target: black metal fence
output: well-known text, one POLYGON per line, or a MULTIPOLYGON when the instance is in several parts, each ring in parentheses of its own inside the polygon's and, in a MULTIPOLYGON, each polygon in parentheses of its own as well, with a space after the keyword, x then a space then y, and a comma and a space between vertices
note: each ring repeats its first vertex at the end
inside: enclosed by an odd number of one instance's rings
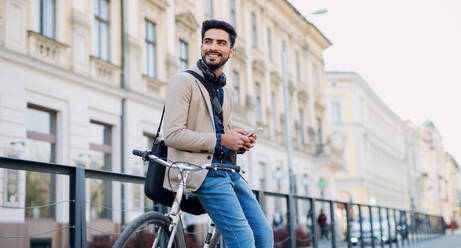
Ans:
MULTIPOLYGON (((261 205, 265 209, 265 205, 269 198, 278 203, 277 207, 272 212, 286 209, 278 217, 272 214, 274 233, 275 247, 349 247, 356 245, 363 247, 401 247, 443 235, 445 231, 445 223, 442 217, 429 215, 412 211, 376 206, 336 201, 297 195, 291 196, 287 194, 263 191, 254 191, 261 205), (295 205, 295 213, 288 213, 290 201, 295 205), (296 223, 289 223, 289 214, 295 214, 296 223)), ((33 161, 4 157, 0 157, 0 168, 31 171, 44 173, 65 175, 69 176, 69 247, 87 247, 87 238, 85 188, 85 179, 89 178, 138 184, 144 184, 144 177, 114 172, 90 169, 81 167, 33 161)), ((0 233, 0 243, 2 238, 13 238, 0 233)))

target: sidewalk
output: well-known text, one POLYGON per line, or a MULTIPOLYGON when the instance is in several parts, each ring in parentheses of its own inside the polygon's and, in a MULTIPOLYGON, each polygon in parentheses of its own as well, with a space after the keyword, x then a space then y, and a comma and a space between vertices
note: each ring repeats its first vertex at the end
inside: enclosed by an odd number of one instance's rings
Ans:
MULTIPOLYGON (((453 235, 448 230, 446 235, 438 238, 431 239, 414 244, 402 246, 400 243, 398 247, 403 248, 461 248, 461 230, 459 230, 453 235)), ((331 248, 331 241, 323 239, 319 241, 318 248, 331 248)), ((347 244, 343 241, 337 241, 336 246, 338 248, 346 248, 347 244)), ((382 246, 376 245, 375 248, 379 248, 382 246)), ((391 247, 397 247, 394 243, 391 247)), ((360 246, 352 246, 353 248, 360 247, 360 246)), ((387 248, 388 244, 384 245, 387 248)), ((371 247, 369 244, 367 248, 371 247)))
POLYGON ((437 248, 435 247, 442 248, 461 248, 461 233, 459 232, 458 232, 454 235, 450 234, 452 233, 448 231, 446 235, 439 238, 436 238, 432 240, 423 241, 419 243, 413 245, 407 246, 405 247, 412 248, 437 248))

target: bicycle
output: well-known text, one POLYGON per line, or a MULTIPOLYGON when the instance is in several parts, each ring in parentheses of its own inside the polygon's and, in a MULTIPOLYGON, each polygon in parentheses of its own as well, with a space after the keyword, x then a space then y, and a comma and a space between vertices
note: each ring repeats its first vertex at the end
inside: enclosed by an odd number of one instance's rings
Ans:
MULTIPOLYGON (((179 248, 186 247, 186 243, 184 237, 184 232, 181 220, 182 212, 180 208, 180 203, 183 197, 188 175, 191 171, 205 170, 219 170, 235 172, 240 172, 240 166, 221 164, 206 164, 201 166, 185 162, 174 162, 166 161, 152 154, 145 156, 145 152, 138 150, 133 150, 133 154, 150 160, 155 160, 157 163, 170 168, 174 168, 180 170, 181 180, 176 191, 175 200, 169 212, 164 215, 158 212, 152 211, 147 212, 138 217, 129 224, 123 231, 117 239, 113 247, 118 248, 125 247, 131 239, 137 235, 148 234, 154 237, 152 248, 179 248)), ((203 248, 215 248, 221 239, 221 234, 216 228, 213 222, 208 225, 208 230, 203 248)))

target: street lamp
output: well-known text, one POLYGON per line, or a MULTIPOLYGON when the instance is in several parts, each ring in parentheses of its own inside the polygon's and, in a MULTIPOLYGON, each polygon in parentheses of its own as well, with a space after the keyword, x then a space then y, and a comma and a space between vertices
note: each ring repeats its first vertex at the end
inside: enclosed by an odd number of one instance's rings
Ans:
POLYGON ((321 8, 323 9, 320 9, 311 13, 313 15, 320 15, 325 14, 329 11, 325 8, 321 8))
MULTIPOLYGON (((289 221, 290 225, 289 230, 291 235, 294 235, 295 231, 294 225, 296 222, 294 213, 295 209, 294 207, 295 203, 294 201, 293 194, 295 188, 293 176, 292 163, 292 149, 291 126, 291 116, 289 100, 289 88, 287 76, 287 58, 286 43, 284 40, 282 43, 282 67, 283 89, 284 108, 285 114, 284 122, 286 146, 287 162, 288 169, 289 189, 289 204, 288 208, 289 212, 289 221)), ((289 24, 284 27, 285 31, 288 26, 297 23, 301 18, 305 19, 303 15, 300 14, 299 16, 292 20, 289 24)), ((323 9, 325 10, 312 12, 312 14, 319 12, 316 14, 322 14, 327 13, 327 9, 323 9)), ((290 239, 290 247, 295 247, 296 240, 290 239)))

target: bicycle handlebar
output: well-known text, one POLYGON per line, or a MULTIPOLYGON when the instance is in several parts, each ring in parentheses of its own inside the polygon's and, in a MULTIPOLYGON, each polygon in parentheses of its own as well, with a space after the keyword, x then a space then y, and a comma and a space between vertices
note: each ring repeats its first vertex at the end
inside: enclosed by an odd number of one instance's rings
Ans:
POLYGON ((240 166, 229 164, 222 164, 218 163, 206 164, 201 166, 190 163, 184 162, 178 162, 174 163, 167 161, 164 160, 152 154, 149 150, 143 151, 135 149, 133 149, 132 153, 137 156, 139 156, 143 158, 143 160, 147 161, 154 160, 159 163, 167 167, 175 167, 186 170, 196 170, 200 169, 215 170, 219 170, 235 172, 240 172, 240 166))
POLYGON ((205 168, 209 170, 220 170, 231 171, 240 172, 240 166, 233 165, 231 164, 226 164, 214 163, 210 165, 206 165, 205 168))
POLYGON ((133 148, 132 152, 134 155, 142 157, 144 152, 140 150, 134 149, 133 148))

